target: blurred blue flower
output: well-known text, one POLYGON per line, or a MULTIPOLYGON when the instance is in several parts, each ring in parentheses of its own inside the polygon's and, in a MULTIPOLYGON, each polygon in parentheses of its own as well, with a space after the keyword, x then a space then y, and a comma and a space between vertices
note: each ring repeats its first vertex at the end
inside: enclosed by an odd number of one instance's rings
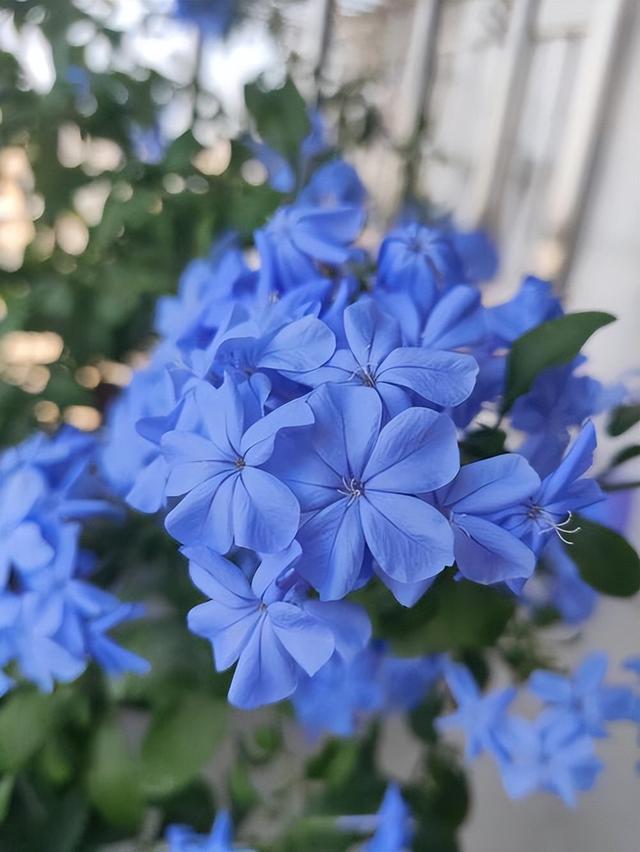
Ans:
POLYGON ((577 793, 591 789, 603 765, 595 755, 593 738, 585 734, 581 722, 572 714, 551 711, 543 712, 533 723, 519 717, 510 717, 500 729, 500 742, 504 756, 500 759, 499 765, 505 790, 510 797, 516 799, 540 791, 546 791, 558 796, 570 807, 577 803, 577 793))
POLYGON ((595 737, 603 737, 607 735, 606 722, 633 718, 635 699, 633 692, 626 687, 605 685, 604 681, 608 666, 608 655, 603 652, 593 652, 586 657, 571 676, 564 676, 551 671, 535 670, 529 680, 529 688, 539 699, 552 708, 574 715, 582 725, 585 733, 595 737))
POLYGON ((395 229, 388 233, 381 245, 378 257, 378 286, 391 291, 400 291, 409 294, 421 310, 428 311, 436 301, 439 292, 450 286, 464 282, 464 272, 461 260, 449 235, 441 229, 432 228, 413 222, 395 229))
POLYGON ((309 396, 308 403, 315 416, 315 425, 303 435, 284 438, 269 466, 297 496, 303 513, 298 537, 305 557, 298 570, 319 591, 322 599, 342 598, 357 585, 367 547, 378 564, 383 581, 388 576, 401 582, 415 582, 434 576, 453 562, 452 532, 445 518, 433 507, 417 496, 450 482, 458 470, 459 457, 454 426, 446 416, 421 408, 408 408, 382 428, 382 402, 372 388, 327 383, 309 396))
POLYGON ((165 838, 170 852, 252 852, 252 850, 235 845, 233 841, 233 827, 229 813, 221 810, 216 816, 210 834, 206 836, 198 834, 188 827, 183 825, 171 825, 166 829, 165 838))
POLYGON ((458 706, 455 712, 437 719, 436 726, 438 730, 443 731, 455 728, 461 729, 465 735, 465 755, 467 760, 473 760, 485 751, 495 756, 499 756, 501 752, 499 736, 507 721, 506 711, 515 698, 516 692, 514 688, 493 691, 483 695, 473 677, 467 668, 459 664, 449 663, 444 668, 444 673, 447 684, 458 706))
POLYGON ((509 346, 518 338, 533 328, 547 321, 561 316, 563 311, 558 298, 554 295, 551 283, 529 275, 523 281, 516 295, 505 303, 487 309, 486 313, 488 329, 500 344, 509 346))
POLYGON ((378 812, 378 823, 374 836, 363 846, 363 852, 409 852, 413 836, 412 820, 410 812, 397 784, 390 784, 387 788, 382 803, 378 812))
POLYGON ((330 207, 319 207, 303 204, 280 208, 265 227, 257 231, 254 236, 261 262, 260 275, 260 290, 263 294, 280 293, 320 277, 320 264, 334 269, 346 263, 350 256, 350 248, 363 226, 365 215, 362 207, 349 205, 330 207))
POLYGON ((204 35, 215 38, 226 35, 230 27, 238 7, 238 0, 175 0, 173 14, 178 19, 193 24, 199 28, 204 35))

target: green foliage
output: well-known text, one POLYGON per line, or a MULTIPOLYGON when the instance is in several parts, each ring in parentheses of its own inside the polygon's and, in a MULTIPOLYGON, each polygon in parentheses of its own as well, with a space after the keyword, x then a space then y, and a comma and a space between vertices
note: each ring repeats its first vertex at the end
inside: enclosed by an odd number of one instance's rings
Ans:
POLYGON ((502 410, 503 414, 507 412, 518 397, 528 392, 536 378, 544 370, 568 363, 575 358, 591 335, 600 328, 615 321, 615 317, 607 313, 590 311, 570 314, 548 321, 526 333, 514 342, 507 359, 507 371, 506 390, 502 410))
POLYGON ((590 585, 601 593, 618 597, 629 597, 640 591, 640 558, 632 546, 621 536, 609 528, 581 516, 577 519, 581 531, 573 537, 571 546, 567 548, 568 554, 576 563, 583 579, 590 585))
POLYGON ((640 404, 633 404, 631 405, 622 405, 615 408, 611 414, 607 427, 607 430, 610 435, 616 437, 621 435, 640 422, 640 404))
POLYGON ((287 79, 282 88, 266 91, 257 83, 251 83, 245 86, 245 101, 258 133, 263 140, 293 164, 297 162, 301 143, 309 131, 310 127, 305 102, 291 80, 287 79))
POLYGON ((195 693, 183 693, 178 703, 171 709, 158 714, 153 721, 142 744, 140 763, 141 780, 144 792, 151 797, 166 796, 178 792, 195 779, 212 757, 215 747, 224 737, 226 730, 226 704, 209 696, 195 693))
POLYGON ((402 617, 397 619, 391 611, 382 614, 381 634, 389 637, 394 648, 404 655, 433 653, 447 650, 455 652, 494 645, 501 635, 516 609, 513 600, 501 591, 466 581, 455 582, 450 575, 438 579, 429 592, 413 608, 401 613, 402 617))

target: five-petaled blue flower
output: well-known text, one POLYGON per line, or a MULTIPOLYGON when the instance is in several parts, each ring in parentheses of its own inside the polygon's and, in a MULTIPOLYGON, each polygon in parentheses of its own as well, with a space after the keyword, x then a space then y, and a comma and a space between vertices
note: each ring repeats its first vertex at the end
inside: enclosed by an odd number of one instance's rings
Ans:
POLYGON ((277 434, 281 429, 313 423, 312 410, 300 399, 265 414, 263 409, 271 388, 267 377, 257 374, 248 381, 236 381, 228 374, 221 388, 216 389, 204 382, 199 383, 187 404, 194 405, 200 420, 201 431, 169 431, 161 441, 171 469, 167 484, 167 495, 187 495, 167 514, 166 527, 171 534, 184 544, 205 544, 225 554, 234 545, 271 553, 287 548, 297 533, 300 510, 296 498, 285 484, 262 467, 272 455, 277 434))
POLYGON ((459 469, 459 456, 454 425, 447 416, 424 408, 408 408, 383 426, 383 409, 379 395, 371 388, 328 383, 309 396, 308 404, 316 419, 313 428, 283 440, 269 465, 299 499, 302 514, 298 538, 305 557, 298 570, 319 591, 322 600, 342 598, 357 585, 367 548, 378 564, 381 577, 408 583, 431 578, 453 562, 453 533, 441 513, 419 496, 450 482, 459 469))
POLYGON ((324 603, 306 599, 305 586, 291 566, 300 555, 300 546, 295 543, 287 550, 273 556, 265 556, 249 581, 241 569, 223 557, 204 547, 187 548, 183 551, 190 560, 191 579, 211 600, 196 607, 189 614, 189 629, 211 641, 217 670, 225 670, 238 661, 229 692, 231 704, 247 709, 280 700, 292 694, 305 674, 312 676, 327 663, 335 650, 343 657, 351 657, 367 643, 371 625, 361 609, 351 604, 340 602, 324 603))

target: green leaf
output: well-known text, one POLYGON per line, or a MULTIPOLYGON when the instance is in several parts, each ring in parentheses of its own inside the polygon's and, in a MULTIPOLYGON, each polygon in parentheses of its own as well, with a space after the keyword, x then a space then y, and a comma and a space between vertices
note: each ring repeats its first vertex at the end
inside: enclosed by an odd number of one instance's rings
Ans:
POLYGON ((191 782, 200 772, 210 759, 217 744, 225 734, 226 708, 224 704, 207 695, 192 693, 181 696, 179 704, 160 714, 154 719, 142 746, 141 761, 142 782, 145 790, 151 796, 166 796, 176 792, 191 782))
POLYGON ((0 781, 0 824, 3 822, 7 815, 11 801, 15 780, 15 776, 10 774, 4 775, 0 781))
POLYGON ((505 396, 501 413, 506 413, 518 397, 528 392, 537 376, 544 370, 568 363, 578 355, 582 347, 596 330, 616 320, 612 314, 590 311, 570 314, 546 322, 523 335, 514 342, 507 360, 507 376, 505 396))
POLYGON ((463 456, 463 463, 490 458, 505 453, 506 432, 500 429, 485 427, 481 428, 468 434, 460 446, 463 456))
POLYGON ((637 457, 640 456, 640 445, 631 445, 624 448, 614 455, 608 467, 611 469, 637 457))
POLYGON ((293 164, 297 161, 300 146, 310 128, 305 102, 292 81, 288 78, 284 86, 267 92, 256 83, 251 83, 245 86, 245 99, 247 108, 255 123, 258 132, 262 140, 279 152, 293 164))
POLYGON ((600 524, 580 516, 577 521, 581 531, 572 537, 572 544, 566 547, 567 553, 576 563, 583 579, 594 588, 604 594, 620 597, 632 596, 640 590, 640 558, 632 546, 619 534, 600 524))
POLYGON ((89 797, 95 807, 107 821, 128 828, 134 828, 139 824, 143 814, 144 802, 139 777, 139 766, 129 750, 122 728, 114 717, 109 717, 98 730, 93 743, 87 780, 87 786, 89 797))
POLYGON ((501 592, 491 588, 466 581, 457 582, 448 577, 443 579, 432 588, 417 605, 404 615, 410 615, 411 625, 406 625, 406 618, 393 626, 392 644, 402 653, 424 653, 448 651, 459 651, 493 645, 502 634, 514 611, 513 601, 501 592))
POLYGON ((621 435, 640 422, 640 404, 634 404, 632 405, 622 405, 615 408, 612 413, 607 428, 609 435, 616 437, 621 435))
POLYGON ((21 768, 34 755, 47 739, 52 723, 52 696, 47 696, 36 691, 27 690, 15 692, 4 699, 0 714, 0 771, 13 772, 21 768))

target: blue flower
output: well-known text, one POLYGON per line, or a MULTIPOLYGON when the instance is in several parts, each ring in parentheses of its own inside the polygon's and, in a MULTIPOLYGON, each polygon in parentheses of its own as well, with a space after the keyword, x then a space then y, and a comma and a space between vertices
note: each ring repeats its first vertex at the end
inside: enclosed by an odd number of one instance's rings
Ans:
POLYGON ((130 128, 130 141, 135 156, 139 161, 148 165, 157 165, 162 162, 168 145, 168 141, 157 124, 147 127, 145 127, 137 123, 133 123, 130 128))
POLYGON ((579 358, 572 364, 544 371, 536 379, 530 392, 518 398, 511 411, 511 420, 513 427, 528 433, 528 437, 518 451, 526 457, 541 476, 545 476, 557 466, 570 440, 570 427, 579 426, 588 418, 622 401, 623 389, 617 386, 607 389, 599 382, 588 376, 576 376, 573 371, 585 360, 579 358))
POLYGON ((227 553, 233 545, 271 553, 284 549, 291 543, 297 531, 300 511, 297 500, 286 484, 262 468, 272 455, 277 434, 285 428, 310 424, 313 419, 312 410, 300 399, 264 415, 264 405, 270 390, 269 380, 258 374, 248 381, 236 383, 228 374, 221 388, 216 389, 204 382, 199 383, 186 404, 194 406, 199 419, 201 431, 170 431, 162 438, 162 446, 171 469, 166 490, 169 496, 185 495, 166 517, 166 529, 184 544, 206 544, 221 553, 227 553))
POLYGON ((118 623, 139 616, 139 607, 122 604, 112 595, 92 585, 81 575, 78 545, 80 527, 76 523, 56 527, 54 545, 55 556, 50 564, 30 578, 30 584, 17 593, 9 592, 0 597, 0 646, 3 650, 3 664, 14 658, 23 675, 44 691, 51 691, 55 681, 65 682, 76 679, 84 670, 89 660, 94 658, 110 675, 126 671, 147 672, 148 664, 138 656, 119 647, 104 633, 118 623), (109 665, 106 655, 107 648, 111 653, 111 659, 119 659, 119 666, 109 665))
POLYGON ((563 312, 559 300, 553 293, 552 284, 533 276, 528 276, 523 281, 517 294, 507 302, 488 309, 486 313, 488 329, 500 344, 509 346, 518 338, 530 330, 546 321, 559 317, 563 312))
POLYGON ((632 718, 635 699, 632 691, 625 687, 604 685, 604 680, 608 666, 608 658, 605 652, 594 652, 589 654, 570 677, 564 676, 551 671, 537 670, 530 677, 529 688, 541 701, 553 708, 574 715, 581 723, 586 734, 596 737, 603 737, 607 735, 606 722, 632 718))
POLYGON ((237 0, 175 0, 173 11, 174 16, 178 19, 193 24, 199 28, 205 35, 216 38, 226 35, 230 27, 238 5, 237 0))
POLYGON ((157 302, 155 322, 155 330, 169 341, 188 351, 194 348, 205 348, 211 342, 225 312, 236 302, 241 303, 245 297, 253 297, 258 275, 248 268, 238 244, 238 235, 230 231, 214 243, 208 257, 195 260, 188 265, 181 276, 177 296, 163 296, 157 302))
POLYGON ((415 347, 403 347, 400 328, 395 319, 381 311, 373 300, 361 300, 345 309, 343 317, 346 339, 349 349, 339 349, 326 365, 305 377, 300 377, 300 381, 317 386, 326 382, 346 383, 371 387, 378 392, 388 414, 396 414, 411 406, 413 396, 441 406, 456 406, 465 400, 472 391, 477 373, 477 365, 474 359, 467 355, 415 347))
POLYGON ((382 803, 378 812, 378 823, 374 836, 363 846, 363 852, 409 852, 413 836, 411 814, 397 784, 390 784, 387 788, 382 803))
POLYGON ((190 828, 182 825, 172 825, 167 828, 165 838, 169 848, 169 852, 253 852, 246 848, 241 848, 233 844, 233 827, 229 813, 221 810, 216 816, 211 832, 208 836, 199 835, 190 828))
POLYGON ((300 502, 302 517, 298 537, 305 557, 298 570, 320 593, 321 599, 340 599, 356 586, 367 548, 378 564, 383 582, 387 576, 405 583, 428 579, 453 562, 452 532, 445 518, 433 507, 417 496, 448 483, 455 475, 460 465, 455 430, 449 418, 426 409, 408 408, 382 428, 382 402, 373 388, 328 384, 311 394, 307 402, 315 415, 315 426, 303 434, 283 440, 269 467, 287 483, 300 502))
POLYGON ((229 694, 229 701, 236 706, 248 709, 283 699, 293 693, 304 674, 313 675, 330 659, 335 650, 352 655, 367 642, 370 630, 368 620, 358 608, 348 604, 307 601, 296 574, 290 566, 300 556, 300 547, 295 543, 286 552, 262 559, 250 582, 242 571, 230 562, 207 548, 187 548, 183 551, 190 560, 191 579, 211 600, 194 608, 189 615, 190 630, 212 641, 217 670, 224 670, 237 663, 229 694))
POLYGON ((436 503, 447 517, 454 531, 454 550, 457 566, 463 576, 478 583, 488 584, 529 577, 535 568, 536 559, 533 551, 491 516, 517 505, 540 488, 540 479, 523 457, 513 454, 506 454, 463 466, 455 479, 436 493, 436 503))
POLYGON ((451 230, 451 238, 455 248, 462 261, 465 279, 474 283, 489 281, 496 276, 499 266, 499 257, 495 243, 487 233, 481 230, 467 231, 461 231, 454 227, 451 230))
POLYGON ((414 222, 392 230, 381 244, 378 259, 378 285, 384 289, 405 292, 413 298, 420 308, 426 311, 436 302, 439 292, 455 284, 464 283, 464 270, 459 256, 450 237, 442 229, 429 228, 414 222))
POLYGON ((50 562, 54 554, 53 548, 44 537, 38 510, 48 495, 48 488, 46 480, 42 473, 29 465, 21 465, 5 476, 0 484, 0 588, 5 586, 9 579, 11 569, 14 568, 25 575, 42 568, 50 562))
POLYGON ((452 714, 439 718, 436 723, 438 730, 442 731, 454 728, 461 728, 465 735, 465 755, 467 760, 473 760, 485 751, 497 756, 501 753, 498 735, 506 723, 506 711, 516 696, 516 690, 512 688, 492 691, 483 696, 471 674, 463 665, 449 663, 445 668, 445 676, 447 684, 458 705, 458 709, 452 714))
POLYGON ((325 164, 315 171, 308 183, 298 197, 298 203, 313 206, 325 208, 333 208, 347 205, 356 208, 363 208, 367 197, 366 191, 355 170, 351 165, 342 160, 338 159, 325 164))
POLYGON ((255 234, 255 242, 260 255, 260 291, 265 294, 284 292, 320 276, 319 263, 336 269, 348 261, 351 253, 350 246, 359 234, 364 222, 364 212, 359 206, 345 205, 327 208, 301 204, 280 208, 265 228, 258 230, 255 234))
POLYGON ((573 444, 556 469, 543 479, 539 488, 514 511, 507 509, 498 514, 503 525, 527 544, 537 555, 545 548, 547 534, 556 533, 561 540, 570 543, 570 536, 580 531, 573 521, 573 513, 591 506, 604 498, 601 489, 595 480, 584 478, 583 474, 591 467, 596 446, 596 436, 593 424, 589 421, 583 427, 573 444))
POLYGON ((577 800, 577 792, 590 790, 603 766, 594 753, 594 740, 585 734, 581 721, 571 714, 548 711, 542 713, 534 723, 518 717, 510 717, 501 729, 500 740, 504 755, 499 764, 505 790, 511 798, 518 799, 538 791, 547 791, 560 797, 567 805, 574 806, 577 800))
POLYGON ((325 732, 329 732, 337 736, 348 737, 354 734, 360 722, 383 707, 384 697, 382 685, 378 678, 379 666, 379 655, 371 648, 366 648, 349 662, 336 653, 313 677, 302 678, 291 699, 298 721, 313 738, 325 732))
POLYGON ((523 594, 524 600, 536 609, 550 606, 556 609, 566 624, 578 624, 589 618, 595 610, 598 600, 598 593, 581 578, 578 568, 558 538, 554 537, 548 540, 541 554, 542 570, 537 571, 533 583, 528 583, 523 594))

